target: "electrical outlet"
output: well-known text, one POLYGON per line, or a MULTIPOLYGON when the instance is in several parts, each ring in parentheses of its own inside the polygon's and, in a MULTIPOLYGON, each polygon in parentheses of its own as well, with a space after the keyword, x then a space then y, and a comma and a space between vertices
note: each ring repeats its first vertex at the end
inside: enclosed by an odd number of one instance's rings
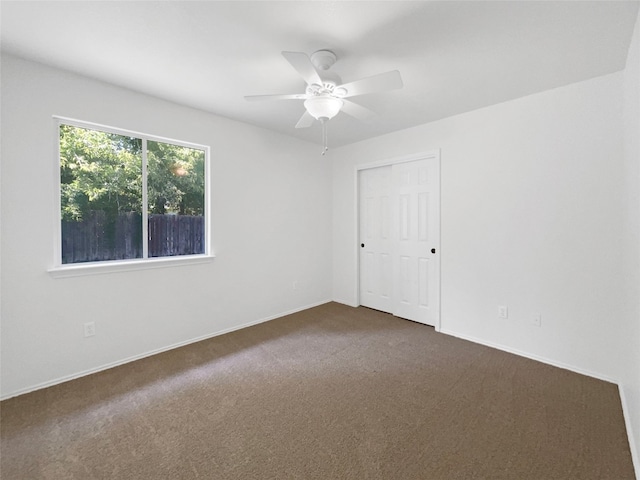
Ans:
POLYGON ((297 290, 299 285, 298 282, 299 281, 293 281, 292 284, 292 288, 293 290, 297 290))
POLYGON ((498 317, 504 319, 508 319, 508 307, 506 306, 498 306, 498 317))
POLYGON ((88 323, 84 323, 84 337, 90 337, 95 335, 95 322, 86 322, 88 323))
POLYGON ((541 327, 541 314, 536 313, 531 316, 531 323, 532 325, 537 327, 541 327))

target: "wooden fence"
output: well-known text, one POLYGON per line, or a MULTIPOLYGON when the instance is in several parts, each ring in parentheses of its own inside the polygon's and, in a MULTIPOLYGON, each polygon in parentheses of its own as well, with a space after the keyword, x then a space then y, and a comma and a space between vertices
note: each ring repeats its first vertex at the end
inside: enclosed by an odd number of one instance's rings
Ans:
MULTIPOLYGON (((112 260, 142 258, 143 253, 142 242, 142 221, 141 214, 133 212, 121 213, 114 219, 109 219, 104 211, 93 211, 88 217, 79 222, 62 221, 62 264, 112 260)), ((198 254, 204 253, 204 216, 169 215, 148 215, 148 256, 153 257, 198 254)))
POLYGON ((149 257, 170 256, 178 255, 199 254, 204 253, 204 216, 170 215, 150 215, 148 224, 149 240, 149 257))

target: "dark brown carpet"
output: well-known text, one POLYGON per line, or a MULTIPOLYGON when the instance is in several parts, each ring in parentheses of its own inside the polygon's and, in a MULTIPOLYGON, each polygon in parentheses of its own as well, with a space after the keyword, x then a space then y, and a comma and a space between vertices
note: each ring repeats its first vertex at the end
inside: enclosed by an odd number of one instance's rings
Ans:
POLYGON ((331 303, 315 308, 12 399, 1 402, 1 466, 3 479, 324 479, 634 479, 617 386, 441 334, 431 328, 370 310, 331 303))

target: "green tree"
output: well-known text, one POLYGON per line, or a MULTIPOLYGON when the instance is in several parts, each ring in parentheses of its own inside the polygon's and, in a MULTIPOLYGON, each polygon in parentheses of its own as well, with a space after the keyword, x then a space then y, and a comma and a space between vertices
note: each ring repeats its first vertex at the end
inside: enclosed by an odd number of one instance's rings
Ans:
MULTIPOLYGON (((67 125, 60 125, 60 166, 62 219, 69 221, 82 221, 93 211, 104 211, 109 219, 113 220, 119 213, 130 212, 141 213, 142 205, 142 139, 67 125)), ((204 215, 204 151, 155 141, 147 141, 147 175, 148 213, 153 214, 171 213, 185 215, 204 215)))
POLYGON ((104 211, 109 218, 114 218, 121 212, 141 212, 142 198, 141 152, 142 146, 140 139, 66 125, 60 125, 60 168, 61 190, 61 211, 63 220, 80 221, 92 211, 104 211))
POLYGON ((150 141, 147 144, 147 150, 148 171, 147 175, 148 187, 148 209, 150 214, 160 214, 171 213, 183 215, 204 215, 204 162, 205 158, 204 151, 160 142, 150 141))

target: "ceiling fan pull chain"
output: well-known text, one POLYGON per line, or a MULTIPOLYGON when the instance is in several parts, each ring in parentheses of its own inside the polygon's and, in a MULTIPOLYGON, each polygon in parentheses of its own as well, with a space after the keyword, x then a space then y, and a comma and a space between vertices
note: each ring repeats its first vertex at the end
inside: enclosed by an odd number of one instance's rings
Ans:
POLYGON ((327 123, 325 118, 321 118, 322 129, 323 149, 321 154, 323 157, 326 153, 328 149, 328 144, 327 127, 327 123))

